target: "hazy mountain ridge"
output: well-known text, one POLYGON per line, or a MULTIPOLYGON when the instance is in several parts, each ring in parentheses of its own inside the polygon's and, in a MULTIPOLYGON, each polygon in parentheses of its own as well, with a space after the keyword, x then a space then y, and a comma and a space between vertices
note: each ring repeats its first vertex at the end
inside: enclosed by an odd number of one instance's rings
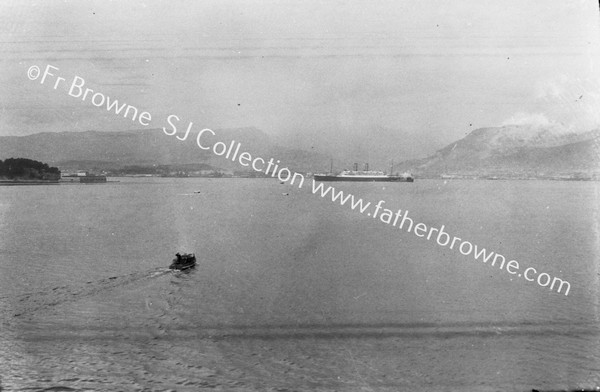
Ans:
POLYGON ((557 126, 543 127, 515 125, 491 128, 482 128, 473 131, 463 138, 439 150, 434 154, 426 158, 401 162, 398 170, 411 170, 415 175, 430 176, 446 175, 485 176, 499 175, 512 177, 580 174, 591 175, 600 173, 600 129, 586 132, 573 132, 557 126))
MULTIPOLYGON (((476 129, 461 139, 448 145, 426 158, 404 161, 395 165, 395 171, 410 171, 418 177, 447 175, 474 176, 539 177, 564 175, 587 176, 600 176, 600 129, 584 132, 573 132, 558 125, 540 126, 510 125, 506 126, 476 129)), ((185 142, 176 138, 184 132, 169 136, 159 129, 122 132, 104 132, 100 131, 45 133, 19 137, 14 136, 0 137, 0 159, 19 157, 41 160, 59 166, 68 164, 110 169, 137 166, 204 164, 217 169, 233 171, 248 170, 237 163, 216 155, 212 151, 199 149, 196 143, 197 130, 193 130, 185 142)), ((215 130, 216 136, 206 135, 205 144, 210 145, 219 140, 228 145, 233 140, 240 142, 242 146, 239 152, 247 151, 255 157, 278 160, 293 170, 305 172, 327 171, 332 156, 324 153, 278 144, 273 138, 256 128, 215 130)), ((334 163, 335 168, 350 167, 352 162, 363 162, 350 151, 341 149, 334 163)), ((386 147, 392 152, 397 141, 386 147)), ((376 170, 381 168, 371 164, 376 170)), ((379 157, 383 163, 385 157, 379 157)))
MULTIPOLYGON (((71 165, 77 162, 88 163, 96 167, 118 168, 128 166, 176 165, 180 164, 201 163, 225 170, 249 170, 232 161, 216 155, 210 150, 201 150, 196 143, 197 130, 193 130, 185 141, 178 140, 176 136, 183 137, 183 132, 170 136, 158 129, 150 130, 111 132, 94 131, 76 132, 44 133, 18 137, 14 136, 0 137, 0 157, 21 157, 41 160, 55 164, 67 163, 71 165)), ((228 146, 232 139, 242 144, 240 152, 247 151, 255 157, 259 156, 265 159, 273 158, 298 171, 310 171, 312 167, 329 166, 329 157, 321 154, 279 146, 273 143, 268 135, 254 127, 233 129, 215 130, 216 136, 206 134, 205 145, 210 145, 220 140, 228 146)))

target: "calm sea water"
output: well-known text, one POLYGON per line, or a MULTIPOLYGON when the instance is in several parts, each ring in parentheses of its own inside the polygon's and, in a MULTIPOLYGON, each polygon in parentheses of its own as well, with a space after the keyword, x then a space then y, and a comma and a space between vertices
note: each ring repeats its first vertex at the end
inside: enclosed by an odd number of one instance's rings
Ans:
POLYGON ((103 390, 216 390, 463 391, 549 390, 600 387, 599 258, 599 183, 589 182, 501 181, 452 181, 418 180, 412 184, 333 184, 375 203, 383 199, 390 210, 408 209, 410 217, 497 252, 571 283, 571 292, 566 297, 393 227, 312 194, 308 183, 300 190, 271 180, 131 178, 108 184, 0 187, 0 385, 6 390, 103 390), (196 252, 199 266, 189 273, 166 270, 176 251, 196 252))

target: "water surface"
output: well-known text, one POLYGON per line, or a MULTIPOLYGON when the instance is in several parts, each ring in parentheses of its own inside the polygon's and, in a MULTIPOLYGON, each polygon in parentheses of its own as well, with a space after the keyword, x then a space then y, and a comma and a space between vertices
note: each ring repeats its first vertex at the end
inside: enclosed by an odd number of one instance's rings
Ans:
POLYGON ((333 184, 375 203, 384 199, 386 209, 408 209, 410 217, 497 252, 571 283, 569 296, 556 293, 401 230, 312 194, 308 182, 301 190, 267 179, 123 179, 119 182, 93 185, 0 187, 0 372, 5 390, 39 390, 62 387, 78 390, 199 390, 203 388, 227 390, 336 390, 340 391, 455 390, 544 390, 600 386, 600 362, 598 304, 599 256, 598 204, 599 184, 591 182, 513 181, 449 181, 419 180, 411 184, 333 184), (199 267, 189 273, 170 272, 166 268, 176 251, 196 252, 199 267))

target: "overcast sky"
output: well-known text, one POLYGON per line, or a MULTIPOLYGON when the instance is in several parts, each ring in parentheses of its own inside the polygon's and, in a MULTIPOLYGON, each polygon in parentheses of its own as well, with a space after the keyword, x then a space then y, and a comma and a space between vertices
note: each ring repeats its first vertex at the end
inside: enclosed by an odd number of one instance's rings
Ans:
POLYGON ((297 138, 319 132, 331 138, 386 128, 401 135, 412 135, 439 145, 460 138, 472 129, 511 123, 562 124, 575 130, 587 130, 600 125, 600 50, 598 2, 579 0, 366 1, 113 1, 20 1, 4 1, 0 8, 1 50, 0 135, 23 135, 46 131, 123 130, 144 128, 68 95, 66 90, 28 80, 27 71, 31 65, 59 67, 57 74, 70 82, 75 75, 82 77, 90 88, 152 113, 152 128, 163 127, 167 115, 173 113, 202 127, 219 128, 256 126, 269 134, 297 138))

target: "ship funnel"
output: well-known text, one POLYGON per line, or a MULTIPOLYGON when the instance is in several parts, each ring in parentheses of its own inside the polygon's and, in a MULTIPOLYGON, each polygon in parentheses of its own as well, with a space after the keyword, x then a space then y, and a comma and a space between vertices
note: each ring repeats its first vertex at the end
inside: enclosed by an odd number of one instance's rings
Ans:
POLYGON ((358 163, 354 163, 353 165, 353 169, 354 171, 358 171, 358 163))

